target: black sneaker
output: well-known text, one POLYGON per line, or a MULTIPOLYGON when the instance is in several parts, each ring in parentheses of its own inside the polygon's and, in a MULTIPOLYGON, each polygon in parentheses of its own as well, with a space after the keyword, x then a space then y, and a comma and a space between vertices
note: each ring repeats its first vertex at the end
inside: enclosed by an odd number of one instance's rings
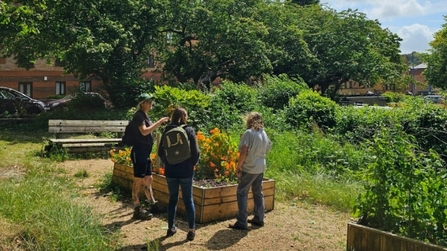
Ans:
POLYGON ((133 219, 138 220, 149 220, 151 219, 153 215, 145 210, 140 206, 136 206, 134 210, 133 219))
POLYGON ((165 236, 169 237, 173 236, 177 231, 177 228, 175 227, 171 227, 173 228, 169 228, 167 231, 167 235, 165 236))
POLYGON ((254 218, 252 219, 248 219, 247 222, 253 224, 251 225, 255 225, 261 227, 265 226, 264 225, 264 222, 263 221, 255 220, 254 218))
POLYGON ((195 237, 195 232, 192 231, 188 231, 187 238, 188 241, 193 241, 195 237))

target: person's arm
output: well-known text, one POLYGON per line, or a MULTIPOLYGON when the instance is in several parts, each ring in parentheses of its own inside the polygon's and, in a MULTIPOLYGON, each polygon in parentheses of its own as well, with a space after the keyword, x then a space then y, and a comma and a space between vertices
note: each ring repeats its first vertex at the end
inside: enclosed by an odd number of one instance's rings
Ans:
POLYGON ((150 134, 156 130, 162 123, 166 123, 169 119, 169 117, 164 117, 160 119, 159 120, 148 127, 143 122, 139 127, 139 129, 142 135, 145 136, 149 135, 150 134))
POLYGON ((246 156, 248 152, 248 146, 244 144, 245 145, 242 145, 240 149, 240 153, 236 170, 238 174, 239 173, 242 171, 242 165, 245 160, 246 156))

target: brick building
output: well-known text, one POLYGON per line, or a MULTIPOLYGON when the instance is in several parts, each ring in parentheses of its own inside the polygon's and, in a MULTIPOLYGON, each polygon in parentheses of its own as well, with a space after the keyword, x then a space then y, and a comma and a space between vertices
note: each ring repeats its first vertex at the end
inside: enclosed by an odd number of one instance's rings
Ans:
MULTIPOLYGON (((10 87, 19 91, 33 98, 43 100, 47 99, 50 95, 65 95, 80 90, 85 91, 102 92, 102 84, 101 80, 97 78, 79 79, 70 74, 64 76, 63 64, 56 61, 56 64, 50 65, 44 60, 37 60, 31 69, 27 70, 24 68, 17 65, 15 60, 11 58, 0 58, 0 86, 10 87)), ((144 78, 159 81, 161 74, 156 69, 156 65, 152 59, 148 59, 148 71, 143 76, 144 78)))
MULTIPOLYGON (((373 93, 378 92, 382 93, 388 91, 393 91, 390 87, 386 85, 378 84, 373 87, 367 87, 361 86, 356 82, 351 80, 343 84, 339 92, 345 95, 366 95, 367 92, 371 92, 373 93)), ((408 74, 414 78, 419 84, 415 84, 409 83, 406 87, 396 91, 405 93, 408 91, 412 92, 414 95, 421 91, 427 91, 427 83, 426 79, 424 75, 422 75, 423 71, 427 68, 427 64, 421 64, 416 66, 409 68, 408 74)))

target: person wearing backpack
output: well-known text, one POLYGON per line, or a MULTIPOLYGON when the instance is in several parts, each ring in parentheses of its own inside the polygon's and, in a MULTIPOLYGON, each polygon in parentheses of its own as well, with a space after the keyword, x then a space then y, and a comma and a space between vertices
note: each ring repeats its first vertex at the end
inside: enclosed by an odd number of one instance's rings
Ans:
POLYGON ((139 197, 141 186, 144 185, 144 192, 147 200, 153 203, 155 202, 150 193, 151 185, 153 180, 151 163, 149 156, 152 150, 154 142, 152 134, 162 123, 166 123, 169 119, 168 117, 163 117, 153 124, 147 114, 152 109, 153 97, 146 93, 142 93, 137 99, 138 103, 137 107, 137 111, 130 122, 129 131, 131 131, 132 139, 131 159, 133 164, 134 174, 132 192, 132 196, 134 207, 133 219, 140 220, 148 220, 152 218, 152 214, 141 207, 139 197))
POLYGON ((165 166, 165 172, 169 193, 169 200, 167 214, 168 225, 167 236, 172 236, 177 232, 177 228, 174 223, 179 195, 179 186, 181 186, 183 202, 185 206, 189 230, 187 234, 187 240, 192 241, 195 236, 195 210, 192 191, 193 187, 193 179, 194 167, 198 162, 200 153, 196 137, 195 129, 187 125, 188 113, 183 107, 177 107, 172 114, 171 119, 171 123, 167 125, 162 135, 158 150, 158 154, 161 158, 165 166))
POLYGON ((264 197, 262 193, 262 185, 266 164, 266 155, 270 148, 271 143, 264 129, 262 117, 260 113, 256 112, 250 112, 246 118, 246 130, 240 139, 239 148, 240 153, 236 170, 237 170, 237 175, 240 179, 237 189, 237 197, 238 207, 237 222, 229 224, 229 228, 246 230, 248 229, 247 222, 261 227, 264 226, 264 214, 265 208, 264 201, 264 197), (254 216, 252 219, 248 219, 247 209, 248 205, 248 194, 251 186, 252 194, 253 192, 254 206, 254 216))

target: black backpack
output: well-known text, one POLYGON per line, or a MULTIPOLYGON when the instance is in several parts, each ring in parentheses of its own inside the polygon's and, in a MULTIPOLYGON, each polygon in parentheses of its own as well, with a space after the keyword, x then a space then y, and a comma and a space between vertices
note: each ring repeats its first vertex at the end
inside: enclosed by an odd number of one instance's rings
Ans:
POLYGON ((190 142, 189 141, 188 136, 184 128, 185 126, 177 126, 164 133, 162 137, 162 142, 164 149, 165 153, 165 157, 168 163, 172 165, 180 163, 190 158, 191 156, 190 142))
POLYGON ((133 120, 131 120, 125 128, 125 130, 124 135, 123 135, 121 144, 124 146, 128 146, 130 147, 134 146, 137 140, 137 136, 138 137, 136 129, 134 125, 133 120))

